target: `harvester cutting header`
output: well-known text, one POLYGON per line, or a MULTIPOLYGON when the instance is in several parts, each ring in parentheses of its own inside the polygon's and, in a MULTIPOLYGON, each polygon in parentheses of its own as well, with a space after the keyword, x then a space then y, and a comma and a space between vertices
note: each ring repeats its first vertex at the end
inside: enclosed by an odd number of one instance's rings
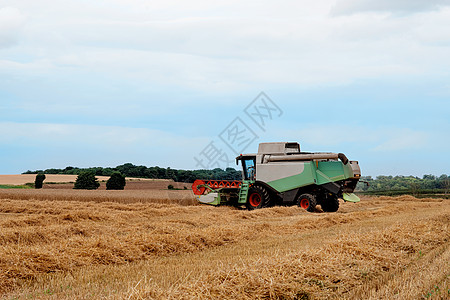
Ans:
POLYGON ((260 143, 257 154, 242 154, 236 158, 236 163, 242 162, 242 181, 210 180, 196 180, 191 187, 198 198, 199 202, 214 205, 224 205, 245 206, 249 209, 255 209, 277 205, 292 205, 296 204, 310 212, 314 211, 319 204, 324 212, 336 212, 339 207, 339 197, 345 201, 358 202, 359 199, 353 192, 361 175, 360 169, 357 161, 349 161, 343 153, 321 153, 301 152, 299 143, 293 142, 279 142, 275 143, 260 143))

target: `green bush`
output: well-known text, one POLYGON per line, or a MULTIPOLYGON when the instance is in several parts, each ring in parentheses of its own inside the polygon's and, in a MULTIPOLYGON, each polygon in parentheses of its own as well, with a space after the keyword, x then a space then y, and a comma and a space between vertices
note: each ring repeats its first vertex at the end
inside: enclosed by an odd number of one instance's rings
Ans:
POLYGON ((80 173, 77 178, 74 185, 74 189, 83 189, 92 190, 97 189, 100 185, 100 184, 97 180, 94 173, 89 171, 85 171, 80 173))
POLYGON ((171 184, 169 184, 168 187, 169 190, 174 190, 174 186, 171 184))
POLYGON ((123 190, 126 184, 125 177, 119 172, 115 172, 111 174, 111 176, 106 183, 106 189, 109 190, 123 190))
POLYGON ((41 189, 43 186, 43 181, 44 181, 46 177, 45 174, 37 174, 35 179, 35 183, 34 185, 36 189, 41 189))

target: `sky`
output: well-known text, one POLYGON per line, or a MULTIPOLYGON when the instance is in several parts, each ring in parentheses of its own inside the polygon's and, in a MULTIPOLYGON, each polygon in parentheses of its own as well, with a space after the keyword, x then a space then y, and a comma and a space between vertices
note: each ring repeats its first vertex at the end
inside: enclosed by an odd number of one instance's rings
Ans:
POLYGON ((450 174, 450 0, 414 0, 220 1, 124 0, 92 1, 68 0, 62 1, 0 0, 0 174, 17 174, 29 170, 67 167, 116 166, 128 162, 138 165, 191 169, 235 166, 233 160, 236 154, 257 152, 258 142, 299 141, 304 152, 344 152, 350 160, 358 160, 363 175, 399 175, 450 174))

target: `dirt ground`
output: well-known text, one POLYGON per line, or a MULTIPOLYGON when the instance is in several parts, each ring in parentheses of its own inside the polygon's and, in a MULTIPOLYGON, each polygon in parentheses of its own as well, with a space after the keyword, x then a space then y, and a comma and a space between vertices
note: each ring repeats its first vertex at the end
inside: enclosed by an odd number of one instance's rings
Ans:
POLYGON ((177 204, 185 191, 169 196, 169 202, 133 201, 127 200, 134 191, 87 191, 99 193, 122 192, 120 196, 89 201, 95 194, 85 195, 77 200, 74 193, 79 191, 30 190, 25 192, 41 192, 38 196, 14 190, 0 194, 0 292, 4 299, 270 299, 447 299, 450 295, 450 201, 441 199, 417 199, 412 196, 364 198, 358 203, 342 203, 338 213, 308 213, 298 207, 278 207, 249 211, 228 207, 210 207, 191 203, 177 204))

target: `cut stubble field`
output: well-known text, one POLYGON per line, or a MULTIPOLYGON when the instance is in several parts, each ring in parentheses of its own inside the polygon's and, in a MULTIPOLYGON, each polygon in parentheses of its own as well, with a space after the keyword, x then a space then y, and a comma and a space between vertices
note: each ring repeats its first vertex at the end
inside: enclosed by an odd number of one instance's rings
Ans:
POLYGON ((450 260, 450 201, 441 199, 418 199, 409 196, 365 198, 359 203, 342 203, 338 213, 308 213, 297 207, 276 207, 250 211, 227 207, 196 206, 189 191, 175 191, 170 195, 157 196, 158 190, 139 191, 6 190, 0 192, 0 291, 4 299, 100 299, 264 299, 445 299, 450 296, 449 264, 450 260))

